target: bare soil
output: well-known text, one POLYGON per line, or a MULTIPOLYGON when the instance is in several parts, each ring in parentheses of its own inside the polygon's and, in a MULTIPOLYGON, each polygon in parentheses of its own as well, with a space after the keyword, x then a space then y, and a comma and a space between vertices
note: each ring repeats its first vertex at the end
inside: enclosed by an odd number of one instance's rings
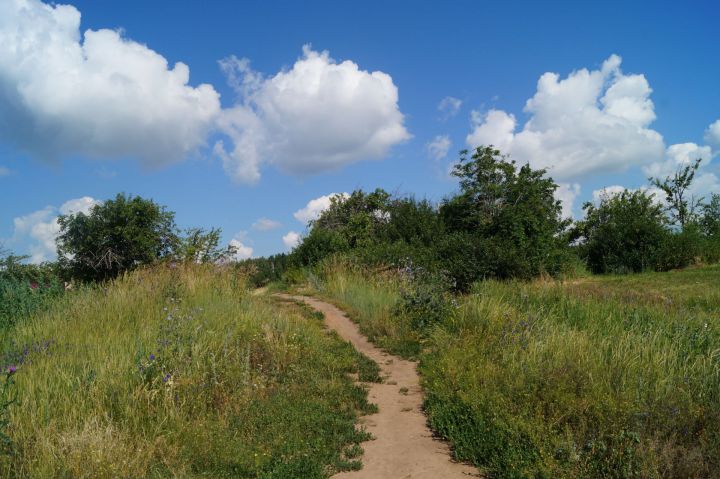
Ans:
POLYGON ((334 478, 365 479, 403 478, 424 479, 480 477, 476 468, 452 461, 448 445, 434 437, 427 425, 427 420, 421 409, 423 397, 415 362, 405 360, 387 353, 376 347, 360 332, 358 326, 349 319, 344 312, 333 305, 307 296, 277 295, 285 299, 301 301, 324 314, 327 326, 338 333, 340 337, 349 342, 360 352, 372 359, 380 366, 383 383, 369 383, 369 401, 378 405, 379 413, 361 418, 361 423, 372 435, 374 439, 364 444, 363 467, 360 471, 343 472, 335 475, 334 478))

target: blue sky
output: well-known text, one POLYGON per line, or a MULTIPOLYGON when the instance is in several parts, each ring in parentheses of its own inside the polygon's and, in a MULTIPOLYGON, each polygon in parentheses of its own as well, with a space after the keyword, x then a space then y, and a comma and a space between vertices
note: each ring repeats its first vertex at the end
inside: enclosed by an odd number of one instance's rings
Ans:
MULTIPOLYGON (((305 225, 294 214, 314 200, 330 193, 381 187, 394 192, 439 200, 457 186, 445 173, 459 150, 480 142, 500 145, 519 161, 547 168, 561 185, 567 211, 580 216, 582 203, 603 187, 643 187, 648 174, 663 175, 695 157, 704 157, 697 195, 719 191, 720 160, 711 161, 720 149, 720 66, 715 25, 720 9, 715 2, 509 2, 306 2, 74 1, 73 8, 48 6, 37 0, 2 0, 0 7, 0 235, 6 246, 35 260, 50 259, 57 213, 77 210, 122 192, 149 197, 175 211, 179 226, 222 227, 226 243, 234 239, 244 254, 263 255, 284 251, 305 225), (189 80, 183 80, 184 67, 174 68, 176 61, 188 66, 189 80)), ((322 199, 309 210, 322 208, 322 199)))

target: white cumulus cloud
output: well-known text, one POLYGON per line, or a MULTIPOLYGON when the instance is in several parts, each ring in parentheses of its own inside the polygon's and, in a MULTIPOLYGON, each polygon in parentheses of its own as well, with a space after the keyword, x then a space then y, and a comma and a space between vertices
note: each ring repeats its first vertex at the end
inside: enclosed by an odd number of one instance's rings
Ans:
POLYGON ((252 229, 259 231, 267 231, 271 230, 276 229, 282 226, 280 222, 271 219, 265 218, 261 218, 254 222, 251 226, 252 229))
POLYGON ((300 243, 301 239, 301 235, 294 231, 290 231, 282 237, 282 241, 287 249, 292 249, 300 243))
POLYGON ((611 185, 600 189, 594 190, 592 194, 593 200, 598 205, 603 198, 609 198, 619 194, 626 190, 625 186, 617 185, 611 185))
POLYGON ((623 74, 620 68, 621 60, 619 56, 613 55, 605 61, 600 69, 591 71, 584 69, 573 72, 563 79, 556 73, 545 73, 539 79, 535 95, 527 101, 524 109, 530 118, 521 128, 514 115, 498 110, 491 110, 484 115, 475 113, 473 117, 473 130, 467 137, 468 146, 473 148, 483 144, 492 144, 522 163, 529 162, 534 168, 547 168, 556 180, 569 181, 600 172, 622 171, 633 165, 642 165, 662 159, 664 151, 663 137, 648 126, 655 120, 654 105, 650 99, 651 89, 643 74, 623 74))
POLYGON ((444 121, 456 115, 459 111, 462 104, 462 101, 459 99, 451 96, 447 96, 440 101, 438 105, 438 111, 442 114, 441 119, 444 121))
POLYGON ((562 214, 563 218, 574 218, 574 203, 581 191, 581 186, 577 183, 560 183, 555 193, 555 198, 561 202, 562 206, 562 214))
POLYGON ((404 125, 404 117, 398 106, 398 90, 389 74, 378 71, 370 72, 361 69, 354 62, 347 60, 339 63, 332 59, 327 51, 317 52, 305 45, 302 57, 289 69, 266 78, 250 69, 249 61, 232 57, 220 62, 231 84, 236 90, 240 99, 237 105, 224 111, 219 123, 220 129, 230 138, 231 146, 220 140, 214 147, 215 154, 220 157, 227 173, 239 182, 256 182, 260 177, 261 165, 270 164, 285 172, 299 175, 310 174, 335 169, 357 161, 385 157, 390 147, 411 138, 404 125))
POLYGON ((332 193, 310 200, 305 206, 294 213, 293 215, 297 220, 306 225, 310 222, 318 218, 322 212, 326 210, 330 205, 333 197, 338 196, 345 198, 349 197, 349 193, 332 193))
POLYGON ((87 214, 93 206, 101 202, 87 196, 70 200, 64 203, 59 207, 49 206, 24 216, 14 218, 14 233, 11 239, 12 244, 26 245, 30 254, 30 261, 37 264, 45 261, 54 260, 57 256, 56 245, 55 241, 60 231, 60 227, 57 221, 58 214, 68 215, 82 212, 87 214))
POLYGON ((189 86, 189 67, 180 62, 170 67, 166 59, 146 46, 123 37, 122 32, 105 29, 80 31, 81 13, 71 5, 47 4, 37 0, 1 0, 0 5, 0 139, 43 159, 50 160, 74 154, 103 158, 136 157, 148 165, 156 166, 180 160, 203 144, 220 111, 219 94, 209 85, 189 86))
POLYGON ((683 143, 671 145, 667 148, 664 160, 652 163, 643 167, 644 173, 648 176, 662 179, 673 174, 679 168, 693 163, 698 159, 704 160, 704 163, 709 162, 711 157, 711 148, 707 146, 700 146, 694 143, 683 143))
POLYGON ((253 254, 253 248, 244 244, 244 234, 241 234, 230 240, 229 244, 234 250, 233 260, 239 261, 251 258, 253 254))
POLYGON ((709 144, 713 145, 717 150, 720 150, 720 119, 711 124, 707 129, 705 133, 705 141, 709 144))
MULTIPOLYGON (((715 173, 707 171, 707 167, 710 163, 712 158, 712 149, 708 146, 701 146, 694 143, 682 143, 669 146, 666 151, 665 160, 646 165, 643 169, 647 176, 662 180, 673 175, 679 169, 692 164, 698 159, 702 160, 688 191, 690 197, 698 198, 708 198, 710 194, 720 192, 720 180, 715 173)), ((657 189, 656 196, 664 199, 666 195, 657 189)))
POLYGON ((452 144, 450 139, 448 135, 438 135, 430 142, 426 144, 427 151, 431 158, 438 161, 444 159, 447 155, 452 144))

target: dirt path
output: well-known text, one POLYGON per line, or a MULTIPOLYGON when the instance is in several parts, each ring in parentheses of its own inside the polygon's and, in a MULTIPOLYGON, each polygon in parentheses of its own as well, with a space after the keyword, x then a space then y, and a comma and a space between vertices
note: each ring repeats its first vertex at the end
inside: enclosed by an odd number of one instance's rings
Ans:
POLYGON ((327 326, 337 332, 339 336, 348 341, 359 351, 377 362, 381 369, 381 376, 385 378, 382 384, 370 383, 369 400, 378 405, 379 413, 361 418, 361 422, 375 439, 364 443, 363 468, 359 471, 338 473, 334 478, 365 479, 402 479, 406 478, 421 479, 459 478, 480 477, 476 469, 467 465, 452 462, 449 449, 444 442, 434 439, 426 424, 426 416, 421 412, 422 394, 415 362, 407 361, 378 349, 361 334, 357 325, 335 306, 310 297, 300 296, 276 295, 282 298, 302 301, 324 314, 327 326))

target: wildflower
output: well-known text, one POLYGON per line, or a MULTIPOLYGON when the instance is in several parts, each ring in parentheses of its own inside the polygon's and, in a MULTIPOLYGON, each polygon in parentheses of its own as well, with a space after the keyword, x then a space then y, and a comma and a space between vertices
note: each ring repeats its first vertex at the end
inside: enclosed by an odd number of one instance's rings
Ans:
POLYGON ((171 375, 172 374, 168 373, 164 376, 163 381, 165 383, 166 383, 170 380, 171 376, 171 375))
POLYGON ((149 359, 151 360, 149 361, 153 361, 155 360, 155 356, 154 354, 150 354, 149 359))
POLYGON ((11 365, 9 366, 8 366, 6 371, 8 375, 12 375, 13 374, 17 371, 17 367, 15 365, 11 365))

